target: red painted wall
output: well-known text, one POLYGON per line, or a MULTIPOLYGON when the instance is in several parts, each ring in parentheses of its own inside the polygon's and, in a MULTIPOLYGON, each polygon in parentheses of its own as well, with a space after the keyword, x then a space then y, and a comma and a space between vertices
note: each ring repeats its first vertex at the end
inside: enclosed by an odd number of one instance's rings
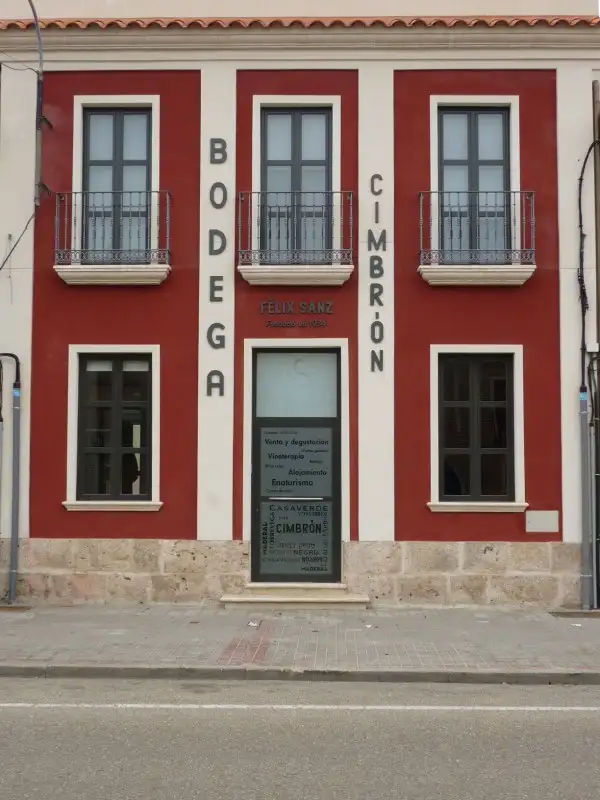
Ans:
MULTIPOLYGON (((345 337, 349 338, 351 503, 351 538, 357 538, 357 495, 358 477, 357 454, 357 379, 356 369, 357 347, 357 270, 342 287, 252 287, 238 274, 236 279, 235 312, 235 356, 234 485, 234 538, 242 539, 242 478, 243 402, 243 358, 244 338, 345 337), (334 301, 334 310, 325 328, 268 328, 259 303, 269 301, 297 300, 334 301)), ((354 71, 299 71, 239 71, 237 81, 237 191, 252 191, 252 112, 254 95, 341 95, 341 189, 356 191, 358 184, 358 73, 354 71)), ((355 225, 354 242, 357 241, 357 205, 355 197, 354 215, 355 225)))
POLYGON ((49 73, 45 78, 44 113, 53 127, 44 132, 42 179, 53 192, 72 190, 73 95, 160 95, 160 188, 172 192, 172 271, 162 287, 74 287, 65 285, 53 270, 54 196, 44 200, 35 230, 31 444, 31 537, 196 538, 197 448, 199 187, 200 72, 87 72, 49 73), (160 479, 162 508, 158 513, 96 512, 68 513, 61 505, 66 498, 67 365, 69 344, 159 344, 161 348, 161 450, 160 479))
POLYGON ((396 205, 395 244, 396 448, 396 539, 489 540, 560 539, 560 535, 526 536, 524 514, 447 514, 430 512, 426 505, 430 501, 429 380, 429 344, 523 344, 524 350, 526 500, 530 509, 561 509, 558 254, 555 72, 549 71, 401 71, 395 75, 395 191, 396 205), (527 284, 518 288, 455 288, 431 287, 418 276, 419 228, 418 192, 430 189, 430 95, 491 95, 518 95, 520 99, 521 189, 535 191, 536 219, 537 271, 527 284))

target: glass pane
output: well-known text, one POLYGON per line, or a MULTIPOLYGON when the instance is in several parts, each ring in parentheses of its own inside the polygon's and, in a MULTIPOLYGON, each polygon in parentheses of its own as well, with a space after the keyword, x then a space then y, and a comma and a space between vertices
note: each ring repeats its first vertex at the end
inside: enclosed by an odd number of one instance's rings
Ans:
POLYGON ((84 402, 109 401, 112 399, 113 380, 112 365, 111 361, 88 361, 85 366, 85 393, 84 402))
POLYGON ((331 240, 331 227, 329 221, 330 217, 322 213, 321 209, 316 208, 313 212, 309 209, 304 210, 300 217, 299 238, 298 246, 300 250, 309 251, 314 251, 314 257, 310 256, 311 263, 319 258, 318 254, 332 247, 331 240))
POLYGON ((469 364, 465 360, 456 360, 447 360, 443 362, 442 371, 442 394, 443 400, 450 401, 469 401, 469 364))
POLYGON ((482 364, 480 370, 480 399, 483 401, 490 401, 505 402, 507 399, 507 364, 503 361, 490 361, 482 364))
POLYGON ((149 481, 148 468, 149 460, 146 454, 131 453, 123 453, 121 457, 121 493, 124 495, 145 495, 149 494, 149 481))
POLYGON ((85 425, 84 446, 89 447, 106 448, 110 446, 110 434, 112 410, 110 407, 92 407, 85 410, 85 425))
POLYGON ((111 464, 110 455, 106 453, 95 453, 93 454, 85 454, 84 458, 82 488, 82 492, 87 495, 110 495, 111 464))
POLYGON ((291 140, 292 122, 291 114, 270 114, 267 116, 266 127, 267 161, 290 161, 292 144, 291 140))
POLYGON ((326 151, 327 147, 326 118, 326 114, 312 114, 302 114, 302 128, 301 132, 302 140, 302 160, 309 161, 325 160, 327 155, 326 151))
POLYGON ((327 171, 326 167, 312 166, 303 166, 301 169, 301 187, 302 193, 301 204, 308 206, 324 206, 327 201, 325 193, 327 186, 327 171))
POLYGON ((258 353, 256 371, 256 416, 261 417, 337 417, 337 357, 335 353, 306 352, 258 353))
POLYGON ((291 167, 279 166, 268 166, 266 172, 266 183, 265 192, 278 194, 278 197, 268 197, 269 203, 275 202, 277 204, 290 204, 290 198, 289 193, 291 190, 291 167))
POLYGON ((148 411, 147 407, 139 407, 137 408, 127 408, 123 409, 123 418, 121 424, 121 446, 124 448, 135 448, 146 447, 149 445, 148 432, 148 411))
POLYGON ((502 160, 504 156, 504 114, 499 114, 483 113, 478 115, 478 156, 480 160, 502 160))
POLYGON ((148 249, 149 245, 147 223, 147 219, 143 217, 129 216, 124 216, 121 222, 121 249, 128 252, 143 251, 148 249))
POLYGON ((87 190, 96 194, 89 200, 97 205, 102 205, 108 203, 112 203, 112 198, 109 196, 104 198, 98 193, 107 192, 112 192, 113 188, 113 168, 110 166, 91 166, 88 171, 88 183, 87 190))
POLYGON ((131 197, 126 197, 126 202, 139 204, 146 201, 145 194, 148 188, 148 174, 146 166, 126 166, 123 170, 123 188, 124 192, 129 192, 133 193, 131 197))
MULTIPOLYGON (((505 191, 505 169, 501 166, 479 166, 479 179, 478 188, 480 192, 495 193, 505 191)), ((500 198, 490 195, 486 197, 485 202, 489 204, 502 204, 504 201, 500 198)), ((483 202, 480 198, 480 203, 483 202)))
POLYGON ((508 233, 503 216, 496 217, 492 216, 488 217, 479 218, 477 229, 477 239, 476 248, 480 251, 485 251, 485 255, 481 255, 481 263, 500 262, 506 261, 506 251, 509 247, 508 242, 508 233))
POLYGON ((444 260, 453 259, 456 254, 456 261, 459 263, 469 258, 469 254, 471 250, 470 239, 470 219, 466 211, 461 211, 445 210, 442 220, 442 247, 444 260))
POLYGON ((94 114, 88 115, 89 129, 89 140, 88 144, 89 152, 89 159, 92 161, 108 161, 113 159, 113 130, 114 118, 112 114, 94 114))
POLYGON ((480 408, 480 444, 481 448, 496 448, 501 449, 507 447, 507 411, 505 407, 498 407, 494 408, 480 408))
POLYGON ((470 495, 470 456, 466 454, 453 454, 444 456, 443 493, 446 496, 466 496, 470 495))
POLYGON ((466 160, 468 157, 468 118, 466 114, 455 114, 446 112, 442 114, 442 160, 466 160))
POLYGON ((454 407, 445 407, 442 412, 443 416, 442 437, 442 446, 451 449, 467 449, 470 445, 470 409, 463 407, 458 408, 454 407))
POLYGON ((508 477, 507 466, 508 462, 506 454, 481 454, 481 492, 482 496, 508 496, 508 477))
POLYGON ((149 120, 147 114, 126 114, 124 118, 124 127, 123 156, 124 160, 147 160, 148 125, 149 120))
POLYGON ((105 251, 113 249, 113 220, 111 215, 99 212, 93 215, 89 215, 86 223, 85 240, 86 249, 90 251, 105 251))
POLYGON ((122 391, 123 401, 140 401, 147 402, 149 399, 149 380, 150 374, 148 368, 148 364, 144 362, 125 362, 122 377, 122 391), (126 371, 125 366, 129 367, 126 371))
POLYGON ((261 249, 274 252, 287 251, 293 250, 291 211, 289 206, 276 207, 265 208, 264 215, 264 241, 261 245, 261 249))

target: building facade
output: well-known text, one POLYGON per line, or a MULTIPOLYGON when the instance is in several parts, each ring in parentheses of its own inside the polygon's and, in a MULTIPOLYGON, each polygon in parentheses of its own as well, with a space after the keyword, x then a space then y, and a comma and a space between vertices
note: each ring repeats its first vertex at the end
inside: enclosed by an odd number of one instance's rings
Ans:
MULTIPOLYGON (((596 312, 594 182, 591 162, 581 190, 586 249, 579 282, 578 178, 593 135, 592 83, 597 75, 600 26, 586 0, 555 1, 548 19, 532 0, 526 17, 503 2, 502 19, 460 2, 452 19, 428 0, 421 16, 390 17, 392 4, 353 3, 341 19, 337 2, 301 5, 257 3, 254 17, 230 0, 221 19, 184 0, 164 19, 163 3, 115 1, 111 19, 82 16, 76 0, 52 0, 43 7, 43 102, 36 118, 39 67, 34 25, 2 1, 0 98, 0 251, 10 255, 0 270, 0 350, 19 355, 22 377, 18 596, 45 601, 270 601, 577 605, 581 603, 582 539, 585 535, 585 447, 580 437, 581 285, 587 290, 586 349, 594 353, 596 312), (14 244, 33 210, 37 178, 40 202, 20 242, 14 244)), ((9 362, 4 362, 4 426, 0 503, 0 558, 8 565, 13 501, 9 362)))

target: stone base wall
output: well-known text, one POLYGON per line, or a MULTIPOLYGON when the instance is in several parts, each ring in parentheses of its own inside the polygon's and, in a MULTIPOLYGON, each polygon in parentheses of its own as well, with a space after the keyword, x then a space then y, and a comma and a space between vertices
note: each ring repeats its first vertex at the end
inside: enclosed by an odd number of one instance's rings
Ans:
MULTIPOLYGON (((516 606, 529 605, 547 608, 575 608, 580 606, 580 545, 557 543, 401 542, 389 543, 344 543, 343 579, 351 591, 367 592, 374 604, 397 605, 481 605, 516 606)), ((249 542, 168 541, 164 540, 91 540, 27 539, 21 541, 18 586, 18 597, 26 602, 68 604, 88 602, 111 603, 194 602, 206 600, 218 601, 223 593, 241 592, 249 579, 249 542)), ((6 594, 9 547, 8 540, 0 540, 0 596, 6 594)))

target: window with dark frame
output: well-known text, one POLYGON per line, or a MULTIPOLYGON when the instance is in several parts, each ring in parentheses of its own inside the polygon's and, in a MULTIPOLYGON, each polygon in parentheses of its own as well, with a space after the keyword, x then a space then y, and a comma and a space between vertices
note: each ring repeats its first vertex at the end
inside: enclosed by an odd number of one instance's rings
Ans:
POLYGON ((261 136, 261 189, 260 250, 266 253, 266 261, 273 263, 295 263, 298 257, 302 263, 324 263, 326 251, 331 251, 333 237, 331 132, 332 108, 263 108, 262 113, 261 136))
POLYGON ((514 462, 514 414, 513 355, 439 355, 439 500, 446 502, 510 502, 515 500, 514 462))
POLYGON ((152 361, 150 355, 99 355, 80 355, 79 367, 77 482, 77 500, 109 500, 114 501, 151 500, 151 467, 152 361))
POLYGON ((151 110, 144 108, 125 108, 119 109, 89 108, 84 110, 83 197, 83 236, 82 247, 86 262, 111 263, 145 263, 149 261, 150 237, 151 183, 151 110))
POLYGON ((511 251, 514 245, 512 228, 519 215, 516 196, 512 196, 510 183, 509 108, 471 108, 441 107, 439 111, 439 173, 440 203, 439 236, 443 263, 510 263, 512 259, 511 251))

